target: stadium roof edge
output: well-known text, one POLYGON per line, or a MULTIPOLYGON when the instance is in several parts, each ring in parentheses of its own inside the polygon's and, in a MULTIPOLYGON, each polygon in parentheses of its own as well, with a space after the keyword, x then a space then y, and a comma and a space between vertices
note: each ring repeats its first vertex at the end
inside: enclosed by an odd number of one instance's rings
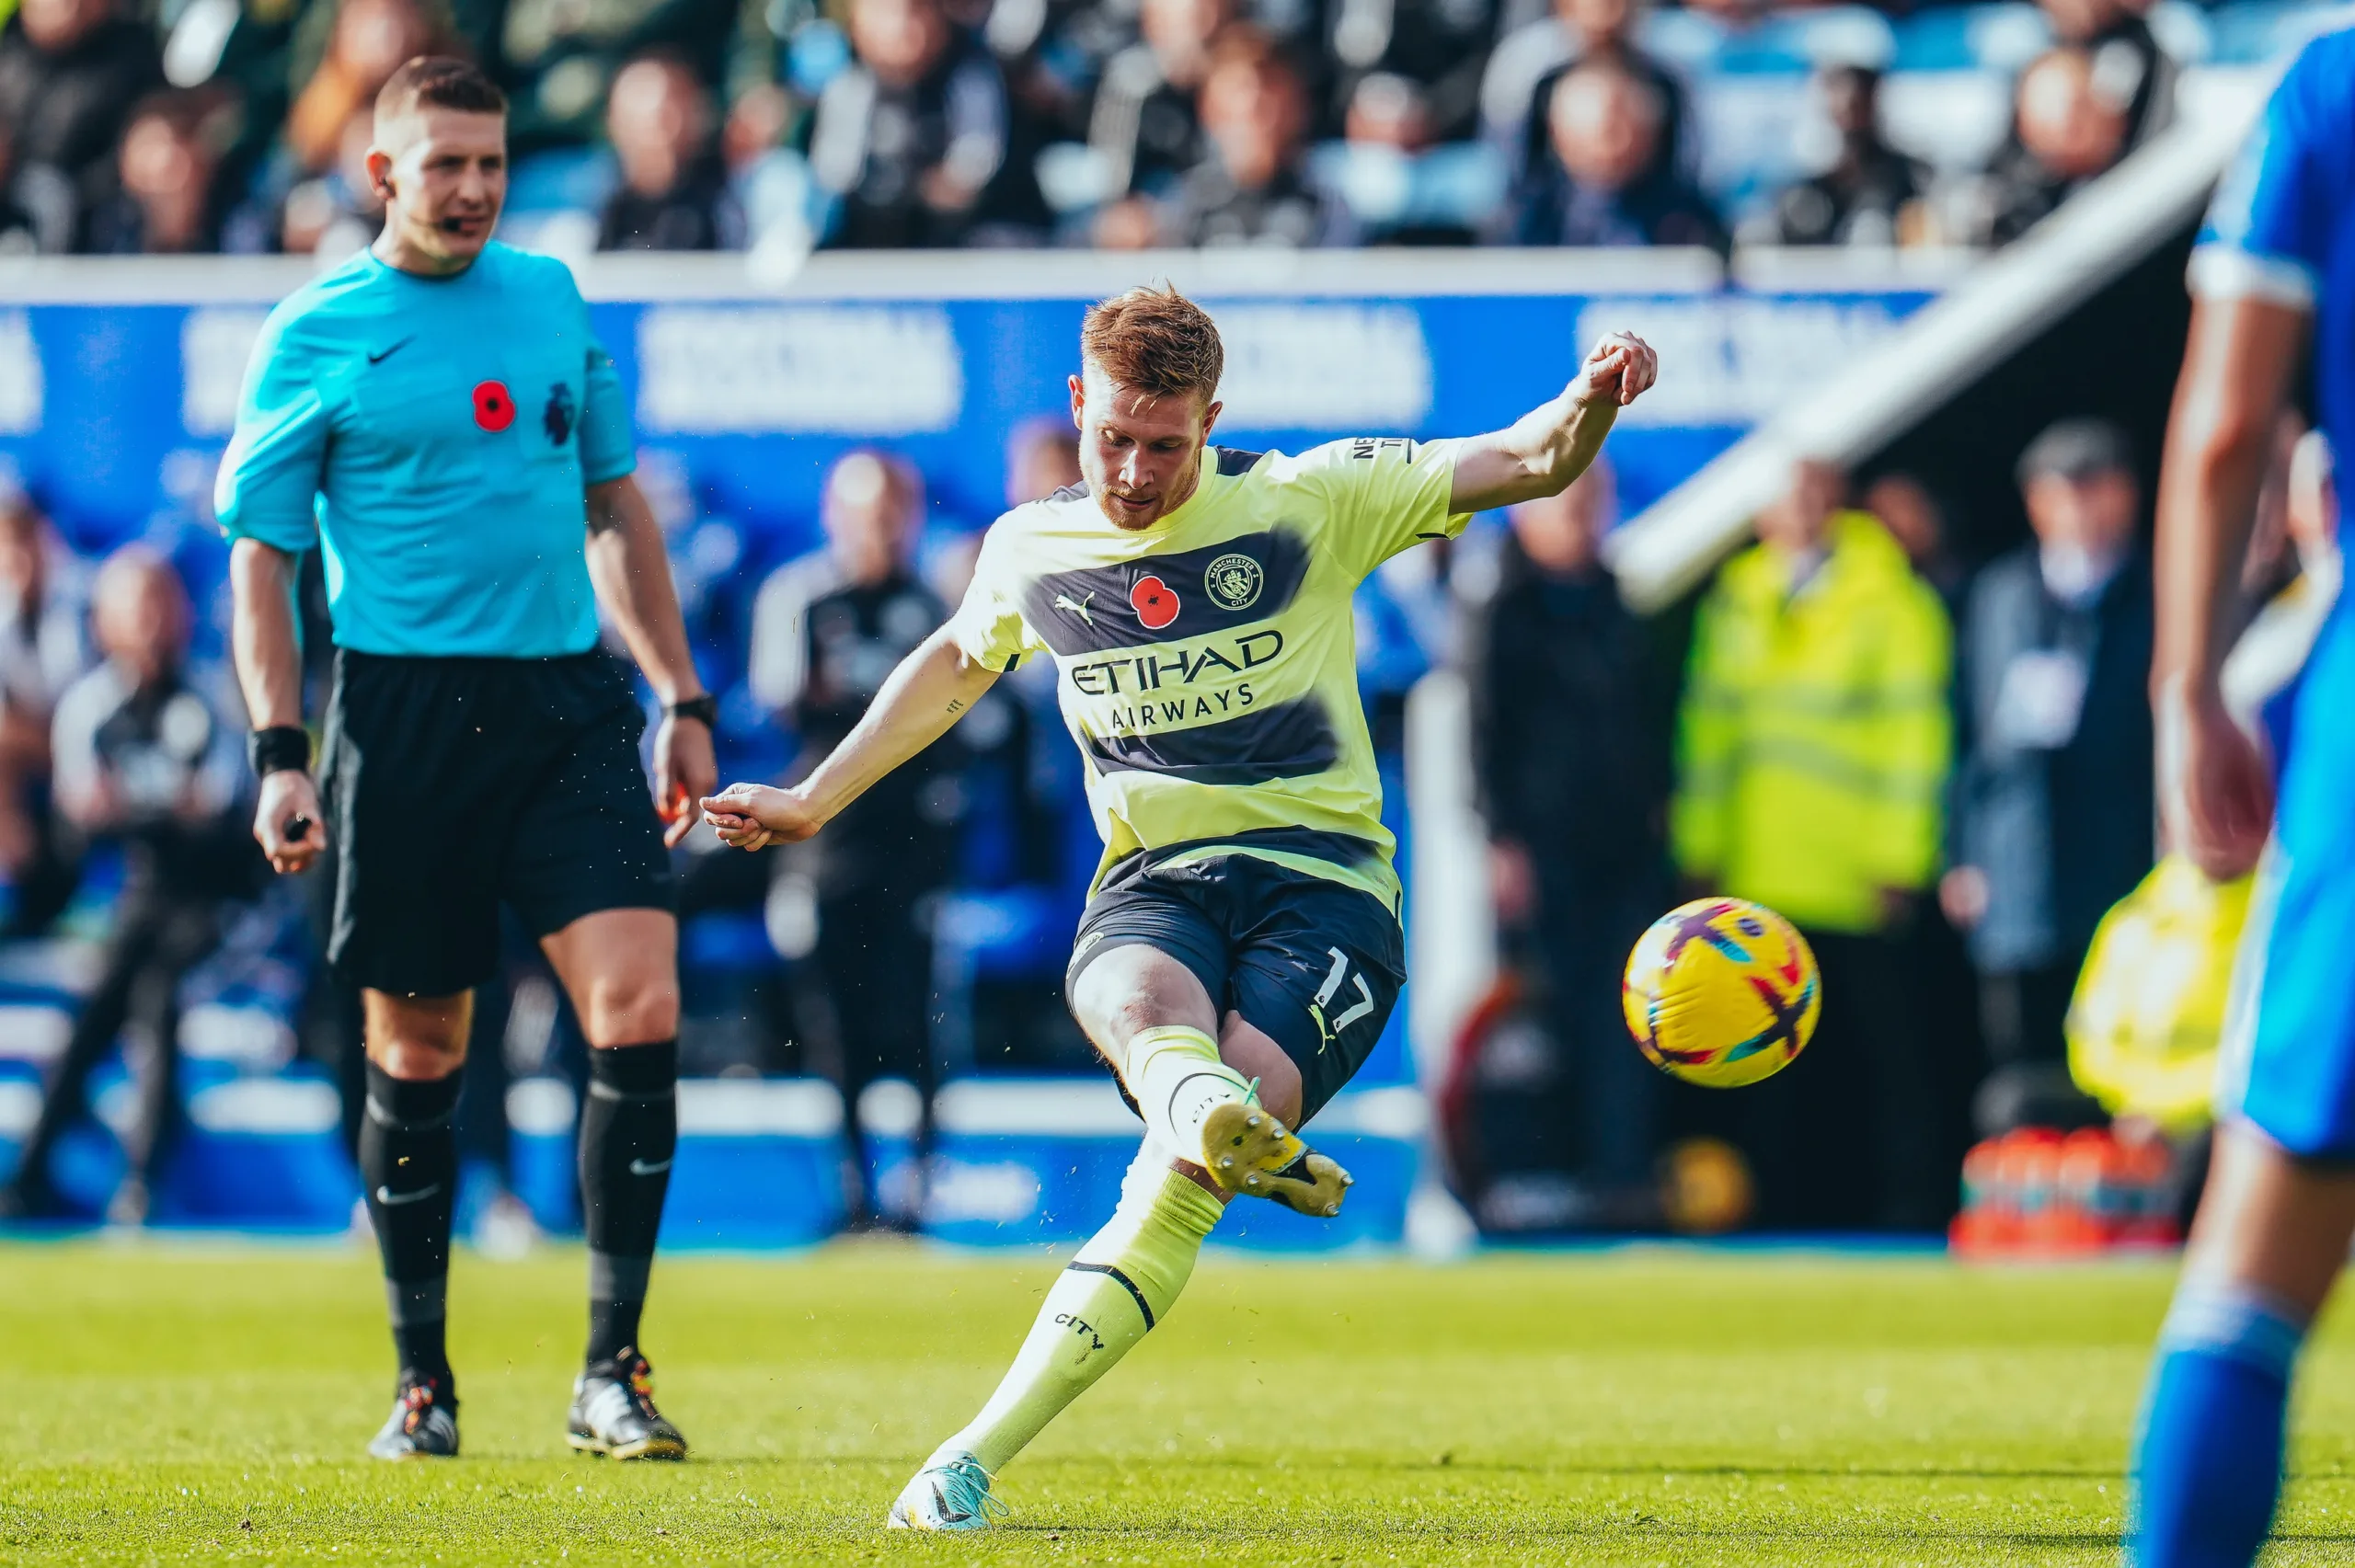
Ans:
POLYGON ((1922 309, 1822 389, 1762 425, 1614 533, 1607 559, 1631 608, 1646 612, 1663 608, 1702 580, 1723 555, 1747 535, 1754 516, 1781 492, 1794 459, 1807 456, 1851 465, 1881 448, 2120 275, 2197 213, 2269 90, 2272 73, 2260 73, 2238 93, 2206 95, 2174 125, 2006 249, 1981 263, 1949 292, 1922 309))

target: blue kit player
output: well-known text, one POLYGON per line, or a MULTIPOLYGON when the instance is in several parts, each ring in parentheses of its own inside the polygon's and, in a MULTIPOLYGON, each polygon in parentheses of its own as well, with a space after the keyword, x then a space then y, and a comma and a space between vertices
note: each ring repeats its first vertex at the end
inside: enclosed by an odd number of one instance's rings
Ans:
POLYGON ((711 708, 691 662, 658 523, 632 479, 635 442, 618 382, 567 268, 490 242, 506 187, 506 101, 471 64, 428 57, 401 66, 377 97, 368 172, 386 212, 374 246, 299 291, 273 312, 259 337, 218 482, 217 514, 234 542, 235 647, 260 784, 255 834, 280 873, 302 872, 332 843, 335 886, 328 961, 362 996, 368 1066, 359 1160, 382 1256, 399 1371, 395 1408, 369 1451, 386 1459, 454 1455, 457 1402, 442 1330, 456 1158, 453 1127, 476 987, 494 972, 503 902, 537 940, 569 992, 592 1048, 579 1150, 590 1264, 590 1339, 569 1423, 573 1448, 622 1459, 682 1459, 685 1441, 655 1407, 638 1333, 676 1137, 676 934, 662 817, 675 842, 714 777, 711 708), (297 556, 322 548, 336 654, 318 787, 313 782, 290 591, 297 556), (654 740, 652 794, 638 755, 644 718, 623 665, 598 647, 600 599, 668 711, 654 740))
POLYGON ((2342 598, 2322 629, 2297 692, 2280 756, 2269 758, 2225 715, 2217 675, 2234 627, 2229 614, 2276 424, 2294 372, 2311 347, 2320 425, 2337 453, 2355 453, 2355 32, 2337 31, 2309 44, 2280 83, 2250 142, 2223 182, 2191 261, 2192 326, 2167 437, 2157 522, 2157 650, 2153 677, 2165 813, 2176 843, 2218 879, 2259 871, 2226 1036, 2212 1168, 2151 1378, 2135 1454, 2131 1561, 2142 1568, 2246 1568, 2270 1528, 2280 1485, 2289 1385, 2303 1340, 2348 1255, 2355 1223, 2355 615, 2342 598))

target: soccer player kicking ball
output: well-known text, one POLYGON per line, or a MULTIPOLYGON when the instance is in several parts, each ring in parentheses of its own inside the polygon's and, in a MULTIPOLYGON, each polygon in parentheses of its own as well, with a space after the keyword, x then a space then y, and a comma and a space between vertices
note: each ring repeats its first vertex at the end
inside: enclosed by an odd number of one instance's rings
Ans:
POLYGON ((476 987, 494 972, 502 899, 537 938, 569 994, 592 1047, 580 1161, 590 1255, 590 1340, 569 1424, 573 1447, 622 1459, 681 1459, 684 1439, 655 1407, 638 1332, 675 1141, 675 927, 661 812, 682 837, 714 777, 709 699, 694 672, 657 522, 633 483, 633 437, 617 380, 566 267, 488 242, 505 191, 505 100, 489 80, 461 61, 419 58, 397 70, 377 97, 368 171, 386 211, 373 247, 299 291, 271 313, 258 342, 218 485, 217 514, 232 540, 236 652, 261 783, 255 833, 279 872, 303 871, 333 838, 338 853, 329 962, 362 993, 368 1066, 359 1161, 382 1253, 400 1375, 395 1409, 369 1451, 386 1459, 455 1454, 457 1395, 444 1348, 444 1296, 456 1162, 453 1127, 476 987), (312 779, 291 597, 295 555, 324 546, 336 655, 320 795, 312 779), (669 711, 653 745, 657 798, 650 799, 636 746, 644 724, 624 668, 597 648, 600 595, 669 711))
POLYGON ((1559 493, 1591 464, 1618 412, 1654 382, 1652 349, 1626 334, 1604 340, 1564 393, 1499 434, 1428 444, 1396 439, 1344 440, 1295 457, 1210 447, 1223 353, 1211 317, 1174 291, 1134 290, 1093 307, 1082 332, 1082 372, 1069 382, 1086 483, 1005 515, 987 534, 971 589, 956 616, 898 667, 853 733, 797 787, 735 784, 703 805, 722 840, 746 849, 809 838, 878 780, 938 738, 1022 655, 1051 654, 1066 723, 1086 754, 1090 800, 1108 850, 1076 938, 1065 989, 1074 1016, 1114 1070, 1147 1129, 1113 1216, 1056 1282, 1010 1372, 974 1422, 938 1448, 890 1507, 893 1528, 972 1530, 989 1523, 991 1476, 1168 1312, 1226 1201, 1239 1194, 1272 1199, 1311 1217, 1337 1214, 1350 1177, 1293 1134, 1346 1084, 1377 1040, 1404 979, 1398 888, 1354 671, 1352 592, 1379 562, 1422 541, 1455 534, 1473 512, 1559 493))
POLYGON ((2355 1226, 2355 608, 2342 593, 2320 633, 2294 696, 2284 754, 2269 761, 2225 712, 2218 675, 2234 631, 2242 564, 2289 379, 2311 344, 2321 427, 2342 463, 2355 448, 2355 31, 2314 40, 2288 70, 2235 166, 2224 176, 2189 266, 2194 313, 2167 437, 2159 500, 2154 700, 2164 814, 2177 845, 2219 879, 2257 869, 2223 1051, 2213 1162, 2149 1384, 2134 1459, 2131 1560, 2142 1568, 2246 1568, 2260 1552, 2279 1494, 2291 1376, 2306 1332, 2346 1260, 2355 1226))

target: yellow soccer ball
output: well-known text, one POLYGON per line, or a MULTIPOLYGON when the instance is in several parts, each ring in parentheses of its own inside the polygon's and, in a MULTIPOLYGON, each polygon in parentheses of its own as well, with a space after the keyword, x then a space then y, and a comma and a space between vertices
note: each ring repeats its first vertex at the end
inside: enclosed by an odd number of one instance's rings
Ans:
POLYGON ((1720 896, 1683 904, 1652 924, 1628 958, 1623 983, 1623 1009, 1634 1039, 1652 1063, 1673 1076, 1708 1087, 1735 1088, 1768 1078, 1795 1059, 1812 1036, 1821 1010, 1821 984, 1816 960, 1800 933, 1779 914, 1757 903, 1720 896))

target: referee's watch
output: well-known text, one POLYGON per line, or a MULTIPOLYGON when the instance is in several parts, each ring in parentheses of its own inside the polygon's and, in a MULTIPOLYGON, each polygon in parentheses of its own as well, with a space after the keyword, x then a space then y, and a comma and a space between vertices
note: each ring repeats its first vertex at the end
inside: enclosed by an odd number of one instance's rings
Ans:
POLYGON ((716 730, 718 707, 718 698, 708 692, 668 704, 666 714, 672 718, 687 718, 698 721, 709 730, 716 730))

